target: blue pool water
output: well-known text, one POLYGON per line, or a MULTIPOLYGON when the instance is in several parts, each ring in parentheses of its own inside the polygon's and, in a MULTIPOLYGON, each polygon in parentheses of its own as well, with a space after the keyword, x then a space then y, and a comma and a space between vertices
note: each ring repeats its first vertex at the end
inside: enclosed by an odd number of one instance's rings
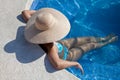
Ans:
MULTIPOLYGON (((67 38, 80 36, 105 36, 110 33, 114 33, 120 37, 120 0, 34 0, 33 4, 31 5, 31 9, 37 10, 44 7, 51 7, 59 10, 67 16, 70 21, 72 27, 70 33, 65 37, 67 38)), ((102 48, 88 52, 88 54, 84 55, 82 59, 78 60, 79 63, 83 66, 85 73, 84 75, 81 75, 81 72, 77 69, 73 67, 66 69, 70 72, 82 80, 120 80, 120 40, 119 40, 115 43, 113 43, 102 48)))

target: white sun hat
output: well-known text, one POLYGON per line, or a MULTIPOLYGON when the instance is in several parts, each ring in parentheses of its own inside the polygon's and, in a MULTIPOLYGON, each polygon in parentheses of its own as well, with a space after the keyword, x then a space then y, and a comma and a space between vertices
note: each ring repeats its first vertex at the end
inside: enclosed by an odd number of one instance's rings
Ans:
POLYGON ((70 29, 70 25, 69 21, 66 16, 59 11, 55 9, 51 8, 43 8, 39 10, 34 13, 27 23, 24 34, 25 35, 25 39, 30 42, 33 43, 37 44, 41 44, 53 42, 57 41, 63 38, 69 33, 70 29))

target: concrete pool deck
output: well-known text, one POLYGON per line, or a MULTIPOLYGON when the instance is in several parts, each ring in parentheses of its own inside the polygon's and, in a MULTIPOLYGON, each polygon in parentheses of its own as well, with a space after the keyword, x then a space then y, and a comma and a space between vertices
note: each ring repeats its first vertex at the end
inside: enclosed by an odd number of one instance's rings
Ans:
POLYGON ((0 40, 1 38, 0 43, 0 80, 79 80, 79 79, 64 69, 64 70, 57 71, 52 67, 47 58, 45 54, 41 49, 39 46, 28 43, 24 38, 23 33, 25 24, 21 22, 22 21, 20 17, 19 14, 20 14, 22 10, 27 9, 29 8, 24 5, 26 5, 26 2, 28 7, 32 3, 25 0, 0 0, 0 8, 1 6, 0 13, 0 35, 1 33, 0 40), (20 19, 21 21, 19 21, 20 19))

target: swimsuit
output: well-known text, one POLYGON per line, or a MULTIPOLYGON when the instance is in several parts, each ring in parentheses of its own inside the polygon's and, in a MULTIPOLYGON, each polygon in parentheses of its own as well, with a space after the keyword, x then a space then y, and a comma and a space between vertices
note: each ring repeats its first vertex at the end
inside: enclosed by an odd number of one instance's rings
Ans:
POLYGON ((65 60, 66 60, 68 55, 68 51, 67 47, 61 44, 62 43, 55 42, 55 44, 58 50, 58 55, 59 55, 63 53, 64 54, 62 59, 65 60))

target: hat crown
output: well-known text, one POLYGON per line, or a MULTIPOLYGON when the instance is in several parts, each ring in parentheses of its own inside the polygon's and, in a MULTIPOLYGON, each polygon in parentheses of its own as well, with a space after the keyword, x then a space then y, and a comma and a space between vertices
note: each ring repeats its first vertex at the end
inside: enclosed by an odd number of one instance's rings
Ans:
POLYGON ((60 40, 66 36, 70 30, 70 25, 69 21, 66 16, 59 11, 55 9, 51 8, 43 8, 39 10, 34 13, 28 21, 24 31, 25 39, 30 42, 36 44, 42 44, 54 42, 60 40))
POLYGON ((46 30, 50 28, 54 25, 55 21, 56 21, 54 17, 51 13, 47 13, 43 12, 39 14, 36 19, 35 25, 38 30, 46 30))

